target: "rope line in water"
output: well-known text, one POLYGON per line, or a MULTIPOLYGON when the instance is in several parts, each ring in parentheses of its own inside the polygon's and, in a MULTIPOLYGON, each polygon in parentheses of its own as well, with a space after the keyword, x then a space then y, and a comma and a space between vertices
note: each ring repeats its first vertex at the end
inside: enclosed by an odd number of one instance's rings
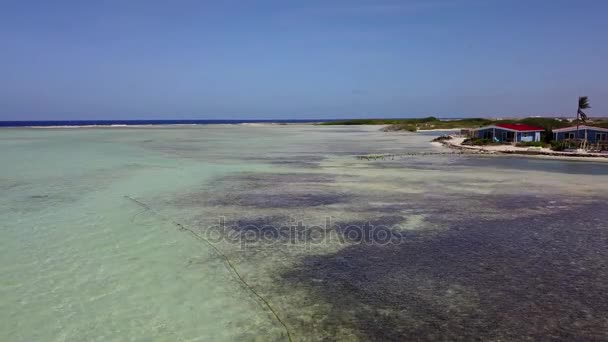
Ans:
POLYGON ((276 311, 269 302, 250 285, 247 282, 241 275, 230 259, 216 246, 207 239, 189 228, 167 216, 162 215, 147 204, 135 198, 125 195, 124 197, 141 207, 162 219, 171 223, 178 228, 178 230, 191 234, 195 239, 206 244, 212 248, 216 254, 222 258, 227 266, 244 286, 256 297, 263 302, 267 309, 272 313, 275 318, 283 327, 287 335, 288 340, 292 342, 291 334, 285 322, 280 317, 276 311))
POLYGON ((357 156, 357 159, 362 160, 375 160, 382 159, 382 160, 390 158, 409 157, 422 156, 445 155, 462 155, 481 154, 485 151, 480 151, 474 150, 476 151, 464 151, 442 152, 410 152, 395 154, 387 154, 365 155, 361 155, 357 156))

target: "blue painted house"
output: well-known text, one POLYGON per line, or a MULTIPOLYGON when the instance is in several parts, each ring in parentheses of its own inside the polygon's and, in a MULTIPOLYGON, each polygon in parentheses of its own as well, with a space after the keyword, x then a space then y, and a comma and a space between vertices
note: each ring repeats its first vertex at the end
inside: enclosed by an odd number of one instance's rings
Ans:
POLYGON ((541 134, 545 130, 540 127, 536 127, 523 124, 499 124, 482 127, 473 130, 472 133, 473 137, 492 140, 498 142, 514 143, 521 142, 536 142, 541 141, 541 134))
POLYGON ((572 140, 576 139, 579 140, 584 140, 590 143, 608 143, 608 129, 599 127, 588 126, 584 125, 580 125, 578 128, 578 136, 577 133, 577 127, 575 126, 558 129, 553 130, 553 139, 557 141, 572 140))

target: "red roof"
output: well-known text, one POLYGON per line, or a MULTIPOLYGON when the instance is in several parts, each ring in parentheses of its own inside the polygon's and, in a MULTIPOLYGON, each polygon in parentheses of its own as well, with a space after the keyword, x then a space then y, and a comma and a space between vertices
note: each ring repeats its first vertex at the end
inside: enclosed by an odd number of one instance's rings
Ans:
POLYGON ((545 130, 541 127, 537 127, 524 124, 514 123, 516 124, 509 124, 503 123, 505 124, 496 124, 495 126, 507 129, 518 131, 543 131, 545 130))

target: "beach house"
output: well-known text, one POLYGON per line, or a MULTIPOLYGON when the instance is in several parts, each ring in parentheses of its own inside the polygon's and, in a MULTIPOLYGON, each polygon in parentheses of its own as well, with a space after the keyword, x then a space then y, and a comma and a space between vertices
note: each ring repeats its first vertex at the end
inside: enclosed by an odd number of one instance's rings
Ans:
POLYGON ((576 126, 575 126, 558 129, 553 129, 553 139, 557 141, 572 140, 584 140, 590 143, 608 143, 608 129, 606 128, 597 127, 584 125, 576 126))
POLYGON ((541 133, 544 132, 544 128, 517 123, 509 124, 502 123, 498 124, 477 128, 472 131, 472 136, 478 138, 491 140, 497 142, 506 142, 510 143, 527 142, 537 142, 541 140, 541 133))

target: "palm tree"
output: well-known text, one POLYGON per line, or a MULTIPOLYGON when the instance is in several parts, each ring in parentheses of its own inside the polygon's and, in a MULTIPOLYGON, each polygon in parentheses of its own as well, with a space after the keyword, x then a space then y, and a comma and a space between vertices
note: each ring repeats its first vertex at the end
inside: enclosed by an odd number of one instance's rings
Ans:
POLYGON ((582 110, 592 108, 589 104, 588 97, 586 96, 580 96, 578 100, 577 121, 577 129, 576 138, 579 139, 579 129, 580 121, 584 122, 588 119, 587 116, 582 110))

